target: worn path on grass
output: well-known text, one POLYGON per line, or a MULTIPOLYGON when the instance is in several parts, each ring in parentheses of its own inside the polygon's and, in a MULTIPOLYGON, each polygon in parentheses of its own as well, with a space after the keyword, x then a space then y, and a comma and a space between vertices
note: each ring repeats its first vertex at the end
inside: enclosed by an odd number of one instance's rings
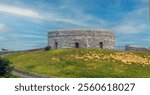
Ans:
POLYGON ((51 77, 50 77, 39 74, 29 72, 21 71, 23 70, 13 69, 12 74, 18 76, 19 76, 23 78, 53 78, 51 77))

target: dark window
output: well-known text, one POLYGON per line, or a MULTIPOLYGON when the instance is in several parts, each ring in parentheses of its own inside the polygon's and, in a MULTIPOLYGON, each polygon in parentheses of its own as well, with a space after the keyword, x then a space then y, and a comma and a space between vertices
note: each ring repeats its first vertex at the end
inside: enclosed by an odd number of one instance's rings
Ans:
POLYGON ((58 42, 55 42, 55 49, 59 48, 58 47, 58 42))
POLYGON ((99 42, 99 45, 102 50, 103 48, 103 42, 99 42))
POLYGON ((79 48, 79 43, 75 43, 75 48, 79 48))

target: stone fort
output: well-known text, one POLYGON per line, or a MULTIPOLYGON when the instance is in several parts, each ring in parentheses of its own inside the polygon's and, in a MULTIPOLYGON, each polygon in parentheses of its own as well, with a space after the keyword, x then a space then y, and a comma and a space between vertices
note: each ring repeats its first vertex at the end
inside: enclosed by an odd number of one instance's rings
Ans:
POLYGON ((51 49, 55 49, 72 48, 91 48, 108 49, 114 49, 115 41, 115 36, 113 32, 107 30, 99 29, 74 29, 70 30, 63 30, 53 31, 48 33, 48 46, 52 47, 51 48, 51 49))

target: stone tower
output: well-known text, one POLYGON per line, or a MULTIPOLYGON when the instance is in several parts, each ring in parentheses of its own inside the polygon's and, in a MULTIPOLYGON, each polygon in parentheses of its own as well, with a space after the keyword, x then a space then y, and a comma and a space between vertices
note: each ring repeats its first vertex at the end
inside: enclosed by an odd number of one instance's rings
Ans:
POLYGON ((75 29, 77 30, 73 29, 75 30, 61 30, 50 32, 48 34, 48 46, 51 46, 52 49, 56 49, 71 48, 91 48, 108 49, 114 49, 115 41, 115 37, 114 33, 107 30, 99 29, 75 29))

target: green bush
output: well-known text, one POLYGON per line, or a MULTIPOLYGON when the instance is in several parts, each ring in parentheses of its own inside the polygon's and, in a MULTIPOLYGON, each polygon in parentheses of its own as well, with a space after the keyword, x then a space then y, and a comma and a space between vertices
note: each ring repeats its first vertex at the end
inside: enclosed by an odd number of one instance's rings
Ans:
POLYGON ((46 47, 45 48, 46 51, 51 50, 51 46, 48 46, 46 47))
POLYGON ((4 58, 0 57, 0 77, 7 77, 8 75, 8 78, 11 74, 12 68, 13 70, 12 63, 10 61, 4 58))

